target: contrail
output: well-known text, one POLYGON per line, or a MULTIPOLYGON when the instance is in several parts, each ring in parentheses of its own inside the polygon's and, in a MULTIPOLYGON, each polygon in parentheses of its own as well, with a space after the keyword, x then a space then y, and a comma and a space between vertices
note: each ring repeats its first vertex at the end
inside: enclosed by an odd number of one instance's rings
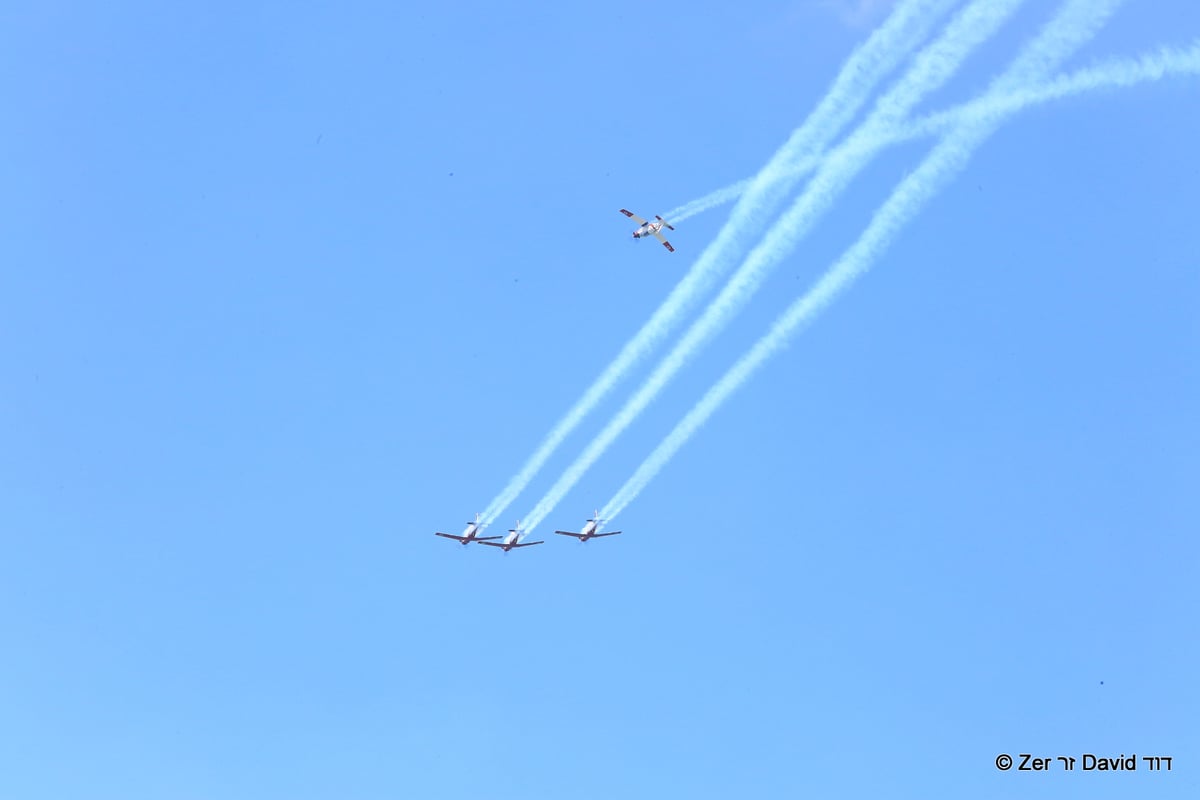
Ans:
POLYGON ((786 168, 794 161, 821 152, 847 124, 883 78, 896 67, 903 57, 922 42, 930 29, 958 0, 902 0, 886 21, 846 61, 828 92, 811 114, 745 189, 728 222, 658 309, 575 404, 554 426, 531 456, 483 512, 484 522, 491 523, 515 500, 563 441, 616 385, 629 370, 649 354, 722 274, 735 254, 731 248, 763 230, 766 215, 783 200, 799 177, 786 168))
POLYGON ((695 353, 730 320, 755 291, 782 254, 809 230, 818 215, 829 207, 837 195, 868 162, 862 155, 884 132, 902 121, 925 95, 944 84, 973 49, 988 38, 1019 7, 1024 0, 975 0, 954 17, 939 38, 919 52, 907 73, 876 104, 867 120, 826 158, 802 195, 750 254, 726 286, 648 378, 525 518, 529 531, 533 530, 617 437, 626 429, 695 353))
MULTIPOLYGON (((1021 88, 1003 96, 979 98, 939 112, 932 113, 894 129, 878 142, 870 143, 874 147, 884 147, 939 133, 960 123, 962 118, 977 113, 994 113, 1021 109, 1086 91, 1109 88, 1120 88, 1169 75, 1194 72, 1193 52, 1166 48, 1160 53, 1147 54, 1135 59, 1113 59, 1057 77, 1045 83, 1021 88)), ((751 185, 751 179, 743 179, 671 210, 665 218, 678 222, 737 199, 751 185)), ((821 156, 811 156, 794 163, 791 169, 794 177, 803 177, 821 162, 821 156)))
MULTIPOLYGON (((742 180, 672 209, 665 214, 665 218, 673 223, 680 223, 698 214, 737 199, 747 190, 752 182, 751 178, 742 180)), ((794 166, 794 171, 800 173, 806 172, 811 168, 812 164, 794 166)))
MULTIPOLYGON (((875 214, 862 235, 816 283, 778 318, 770 330, 701 398, 617 492, 601 514, 609 521, 618 515, 733 392, 740 388, 765 361, 780 350, 797 330, 819 314, 881 255, 893 238, 940 188, 964 167, 975 149, 1017 108, 1004 102, 1014 84, 1040 77, 1090 39, 1114 11, 1120 0, 1070 0, 988 91, 971 116, 949 133, 931 152, 917 170, 905 178, 875 214), (998 101, 995 107, 987 106, 990 99, 998 101)), ((1113 85, 1129 84, 1139 79, 1155 79, 1167 73, 1172 65, 1191 71, 1200 70, 1200 53, 1195 48, 1187 54, 1163 53, 1126 64, 1127 72, 1111 67, 1079 72, 1073 86, 1100 85, 1107 73, 1113 85)), ((1050 86, 1067 86, 1067 82, 1051 82, 1050 86)))

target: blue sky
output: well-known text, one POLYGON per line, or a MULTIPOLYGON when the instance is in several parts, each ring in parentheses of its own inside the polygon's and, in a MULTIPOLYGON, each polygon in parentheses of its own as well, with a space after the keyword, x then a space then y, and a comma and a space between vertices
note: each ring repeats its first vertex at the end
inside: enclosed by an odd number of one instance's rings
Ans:
MULTIPOLYGON (((622 536, 580 545, 563 538, 510 555, 435 539, 481 510, 682 276, 730 215, 728 205, 690 219, 670 236, 677 252, 631 239, 621 206, 649 216, 756 173, 821 98, 849 54, 889 13, 887 2, 699 3, 577 9, 567 4, 213 4, 198 10, 128 2, 95 9, 53 2, 0 12, 0 82, 10 110, 0 171, 0 542, 0 795, 27 798, 867 796, 1195 797, 1200 650, 1196 639, 1200 454, 1200 231, 1196 228, 1200 78, 1191 76, 1069 98, 1011 118, 901 233, 872 270, 738 392, 621 515, 622 536), (1173 755, 1171 774, 999 773, 992 760, 1000 753, 1173 755)), ((576 528, 617 489, 688 408, 859 235, 874 210, 930 150, 928 139, 881 152, 735 320, 586 474, 540 529, 576 528)), ((1200 7, 1175 2, 1127 5, 1066 67, 1193 42, 1200 33, 1200 7)), ((930 111, 976 96, 1058 7, 1029 2, 918 110, 930 111)), ((649 361, 587 420, 495 527, 526 513, 646 375, 649 361)))

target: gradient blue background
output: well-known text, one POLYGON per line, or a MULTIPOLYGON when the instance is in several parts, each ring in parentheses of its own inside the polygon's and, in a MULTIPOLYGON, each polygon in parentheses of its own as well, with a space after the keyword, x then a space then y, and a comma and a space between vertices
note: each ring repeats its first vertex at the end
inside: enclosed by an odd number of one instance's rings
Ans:
MULTIPOLYGON (((578 546, 564 538, 511 555, 442 541, 489 501, 716 234, 729 207, 692 218, 671 237, 678 252, 631 240, 620 206, 649 216, 756 172, 820 98, 849 52, 887 15, 887 3, 819 3, 546 4, 226 3, 186 9, 154 3, 39 3, 0 11, 0 90, 7 101, 0 213, 0 795, 16 798, 586 798, 682 796, 1197 797, 1200 558, 1200 255, 1200 83, 1193 77, 1075 98, 1023 114, 1001 129, 863 280, 717 414, 619 520, 624 536, 578 546), (991 763, 998 753, 1173 755, 1171 774, 999 773, 991 763)), ((573 529, 603 504, 692 402, 856 236, 874 209, 930 147, 923 141, 881 155, 729 329, 606 455, 546 522, 573 529)), ((1200 6, 1130 2, 1071 66, 1200 36, 1200 6)), ((1050 14, 1049 5, 1030 2, 924 109, 973 96, 1050 14)), ((509 514, 524 514, 636 384, 628 383, 572 439, 509 514)))

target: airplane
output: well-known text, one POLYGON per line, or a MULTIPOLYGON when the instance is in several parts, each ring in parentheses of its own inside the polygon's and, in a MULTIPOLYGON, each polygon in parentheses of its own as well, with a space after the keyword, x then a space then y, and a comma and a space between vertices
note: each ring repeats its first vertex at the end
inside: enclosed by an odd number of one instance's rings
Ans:
POLYGON ((478 536, 483 526, 479 521, 480 514, 477 513, 474 522, 468 522, 463 535, 459 536, 441 532, 436 532, 435 535, 442 537, 459 541, 464 546, 472 542, 477 542, 482 543, 491 540, 501 539, 501 536, 484 537, 478 536))
POLYGON ((656 216, 657 222, 649 222, 625 209, 621 209, 619 212, 639 223, 640 227, 633 233, 633 237, 636 239, 652 235, 660 241, 670 252, 674 252, 674 248, 664 237, 660 232, 664 226, 672 231, 676 230, 660 216, 656 216))
POLYGON ((594 517, 588 520, 580 533, 556 530, 555 534, 576 537, 581 542, 585 542, 591 538, 603 537, 607 536, 618 535, 621 531, 602 533, 598 532, 600 525, 604 520, 599 519, 598 510, 594 512, 594 517))
POLYGON ((519 526, 520 522, 518 520, 515 528, 509 530, 508 534, 502 542, 486 541, 480 541, 480 543, 489 546, 501 548, 506 553, 512 549, 536 545, 544 543, 544 541, 526 542, 520 542, 518 541, 521 530, 519 526))

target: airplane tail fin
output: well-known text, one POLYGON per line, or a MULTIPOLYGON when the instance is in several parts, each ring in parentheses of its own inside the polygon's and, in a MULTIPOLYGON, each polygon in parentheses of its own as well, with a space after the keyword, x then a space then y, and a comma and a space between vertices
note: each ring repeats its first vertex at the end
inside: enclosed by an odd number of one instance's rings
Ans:
POLYGON ((660 216, 656 215, 656 219, 663 223, 664 226, 673 231, 676 230, 671 224, 667 222, 660 216))

